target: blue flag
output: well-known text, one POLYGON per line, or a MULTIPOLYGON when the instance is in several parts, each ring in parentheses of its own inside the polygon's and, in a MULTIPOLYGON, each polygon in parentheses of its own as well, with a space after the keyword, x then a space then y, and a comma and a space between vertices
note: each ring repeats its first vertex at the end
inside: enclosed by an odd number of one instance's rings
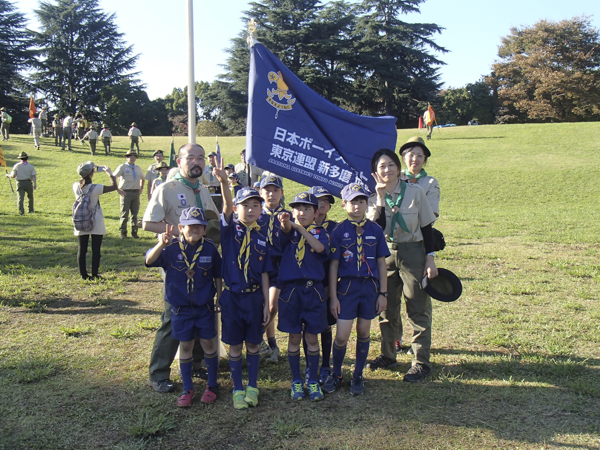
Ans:
POLYGON ((277 58, 261 44, 255 43, 251 49, 249 84, 249 102, 247 119, 246 150, 247 161, 259 167, 308 186, 322 185, 338 196, 345 185, 354 182, 360 183, 370 192, 374 192, 375 182, 371 175, 371 159, 374 153, 382 148, 395 149, 397 134, 395 127, 396 118, 391 116, 379 117, 370 117, 353 114, 329 102, 306 85, 277 58))

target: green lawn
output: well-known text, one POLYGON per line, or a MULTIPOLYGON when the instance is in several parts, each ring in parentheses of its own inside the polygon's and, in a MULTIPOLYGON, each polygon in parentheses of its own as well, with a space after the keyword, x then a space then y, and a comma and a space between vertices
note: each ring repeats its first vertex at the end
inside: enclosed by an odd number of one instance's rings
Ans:
MULTIPOLYGON (((143 267, 143 252, 155 243, 151 234, 143 232, 141 240, 118 240, 118 197, 115 192, 101 198, 108 232, 103 244, 101 270, 106 282, 82 282, 76 264, 76 243, 70 223, 76 165, 89 159, 112 168, 123 162, 129 141, 116 137, 111 156, 90 157, 88 148, 74 141, 72 153, 53 146, 53 139, 42 139, 42 151, 34 150, 31 136, 15 135, 1 146, 10 169, 20 151, 27 151, 38 173, 35 214, 19 216, 7 180, 0 182, 0 449, 27 448, 249 448, 336 449, 340 448, 407 449, 551 448, 600 449, 600 216, 600 124, 505 125, 448 128, 434 131, 427 171, 439 179, 442 195, 441 216, 435 226, 444 232, 448 245, 438 256, 437 264, 456 272, 464 282, 463 297, 453 304, 434 303, 432 377, 416 386, 401 382, 411 357, 401 353, 397 370, 366 373, 366 395, 354 399, 348 394, 348 386, 317 404, 289 400, 290 376, 285 354, 278 365, 260 367, 260 406, 248 411, 233 411, 226 359, 221 361, 220 394, 216 404, 205 407, 197 399, 190 410, 178 410, 175 394, 156 394, 145 385, 151 347, 162 308, 160 275, 143 267)), ((159 148, 168 153, 170 137, 146 137, 138 163, 145 170, 152 162, 151 153, 159 148)), ((238 162, 245 138, 219 138, 226 162, 238 162)), ((371 358, 378 355, 378 326, 372 328, 371 358)), ((302 189, 297 183, 285 182, 287 200, 302 189)), ((344 370, 347 379, 354 359, 353 337, 344 370)), ((214 137, 198 139, 209 152, 215 148, 214 137)), ((417 131, 400 130, 399 146, 417 131)), ((344 217, 338 201, 331 215, 344 217)), ((178 392, 181 387, 177 366, 173 366, 178 392)), ((93 181, 108 183, 108 177, 99 173, 93 181)), ((187 140, 180 137, 175 140, 176 149, 187 140)), ((286 348, 286 338, 280 335, 280 347, 286 348)), ((197 383, 197 391, 202 392, 205 384, 197 383)))

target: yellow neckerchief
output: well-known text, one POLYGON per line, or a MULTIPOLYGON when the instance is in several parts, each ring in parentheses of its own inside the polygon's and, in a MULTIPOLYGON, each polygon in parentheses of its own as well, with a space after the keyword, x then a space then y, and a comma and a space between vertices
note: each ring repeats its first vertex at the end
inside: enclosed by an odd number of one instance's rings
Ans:
POLYGON ((360 222, 354 221, 349 219, 351 224, 357 227, 357 239, 356 243, 357 257, 357 267, 359 272, 363 261, 363 248, 362 227, 366 224, 367 220, 364 216, 360 222))
POLYGON ((188 278, 187 283, 188 293, 192 293, 194 289, 194 282, 193 277, 195 273, 193 269, 203 247, 204 242, 204 238, 201 239, 192 259, 191 263, 189 262, 185 251, 185 247, 184 243, 185 241, 183 236, 180 236, 178 243, 186 265, 188 269, 185 272, 188 278))
POLYGON ((269 244, 273 245, 273 231, 275 219, 279 213, 283 211, 283 208, 280 204, 276 209, 272 210, 265 206, 263 211, 268 215, 269 215, 269 221, 267 235, 267 240, 269 244))
MULTIPOLYGON (((299 267, 301 267, 305 254, 305 238, 301 233, 300 236, 300 240, 298 243, 297 248, 295 253, 295 257, 299 267)), ((314 223, 314 222, 306 228, 306 229, 309 233, 318 226, 314 223)))
POLYGON ((246 283, 248 282, 248 269, 250 260, 251 240, 251 230, 260 231, 260 226, 255 222, 249 225, 247 225, 240 221, 239 223, 246 227, 246 232, 242 241, 238 258, 238 262, 239 268, 243 270, 246 283))

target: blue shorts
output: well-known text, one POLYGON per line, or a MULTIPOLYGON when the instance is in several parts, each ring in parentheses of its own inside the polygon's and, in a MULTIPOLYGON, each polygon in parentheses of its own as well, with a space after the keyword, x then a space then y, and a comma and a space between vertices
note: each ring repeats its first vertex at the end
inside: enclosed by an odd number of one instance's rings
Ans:
POLYGON ((373 320, 377 315, 376 303, 378 298, 379 286, 377 280, 370 278, 360 278, 342 277, 337 284, 337 296, 340 303, 341 311, 337 319, 346 320, 352 320, 356 318, 361 318, 367 320, 373 320))
POLYGON ((273 270, 272 270, 268 272, 269 280, 269 287, 272 287, 281 288, 281 285, 278 284, 278 280, 279 272, 281 257, 274 257, 273 256, 272 261, 273 270))
POLYGON ((325 331, 329 326, 327 320, 327 305, 325 292, 321 282, 310 281, 304 281, 286 282, 283 286, 279 296, 278 305, 279 309, 278 330, 287 333, 300 334, 303 330, 312 334, 319 334, 325 331))
POLYGON ((171 306, 171 317, 172 331, 171 335, 174 339, 184 342, 191 341, 198 337, 201 339, 213 339, 216 335, 216 323, 213 303, 204 305, 198 305, 177 307, 171 306))
POLYGON ((238 345, 244 342, 257 345, 261 343, 263 339, 263 313, 264 297, 260 287, 257 291, 249 293, 234 293, 227 289, 223 290, 219 303, 221 307, 222 329, 222 341, 229 345, 238 345))

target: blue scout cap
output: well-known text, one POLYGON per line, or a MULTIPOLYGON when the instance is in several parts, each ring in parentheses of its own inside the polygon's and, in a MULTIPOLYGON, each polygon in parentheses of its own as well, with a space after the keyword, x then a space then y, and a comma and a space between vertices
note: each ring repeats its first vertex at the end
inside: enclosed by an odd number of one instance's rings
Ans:
POLYGON ((256 181, 253 185, 252 187, 257 190, 261 188, 261 183, 260 181, 256 181))
POLYGON ((351 201, 357 197, 362 196, 368 198, 368 194, 366 193, 361 185, 357 183, 353 183, 346 185, 343 189, 341 193, 342 199, 344 201, 351 201))
POLYGON ((325 187, 321 186, 314 186, 310 189, 309 189, 308 193, 313 194, 318 199, 322 197, 328 197, 329 202, 334 205, 335 201, 335 200, 333 196, 325 187))
POLYGON ((302 204, 306 204, 311 205, 318 207, 318 201, 315 196, 314 196, 308 192, 301 192, 294 197, 293 201, 289 203, 289 207, 293 208, 298 205, 302 204))
POLYGON ((283 189, 283 185, 282 180, 279 176, 271 175, 267 177, 262 179, 261 181, 260 188, 264 188, 269 185, 272 185, 280 188, 283 189))
POLYGON ((239 180, 239 177, 237 173, 234 172, 230 174, 229 173, 228 178, 233 179, 239 180))
POLYGON ((236 195, 235 198, 235 205, 237 205, 243 202, 248 199, 256 197, 257 198, 262 202, 264 201, 264 200, 256 189, 255 189, 247 187, 244 188, 239 190, 236 195))
POLYGON ((233 164, 229 164, 225 166, 225 169, 235 170, 235 166, 233 164))
POLYGON ((180 219, 180 224, 185 226, 186 225, 207 225, 207 223, 204 210, 196 206, 192 206, 183 210, 180 219))

